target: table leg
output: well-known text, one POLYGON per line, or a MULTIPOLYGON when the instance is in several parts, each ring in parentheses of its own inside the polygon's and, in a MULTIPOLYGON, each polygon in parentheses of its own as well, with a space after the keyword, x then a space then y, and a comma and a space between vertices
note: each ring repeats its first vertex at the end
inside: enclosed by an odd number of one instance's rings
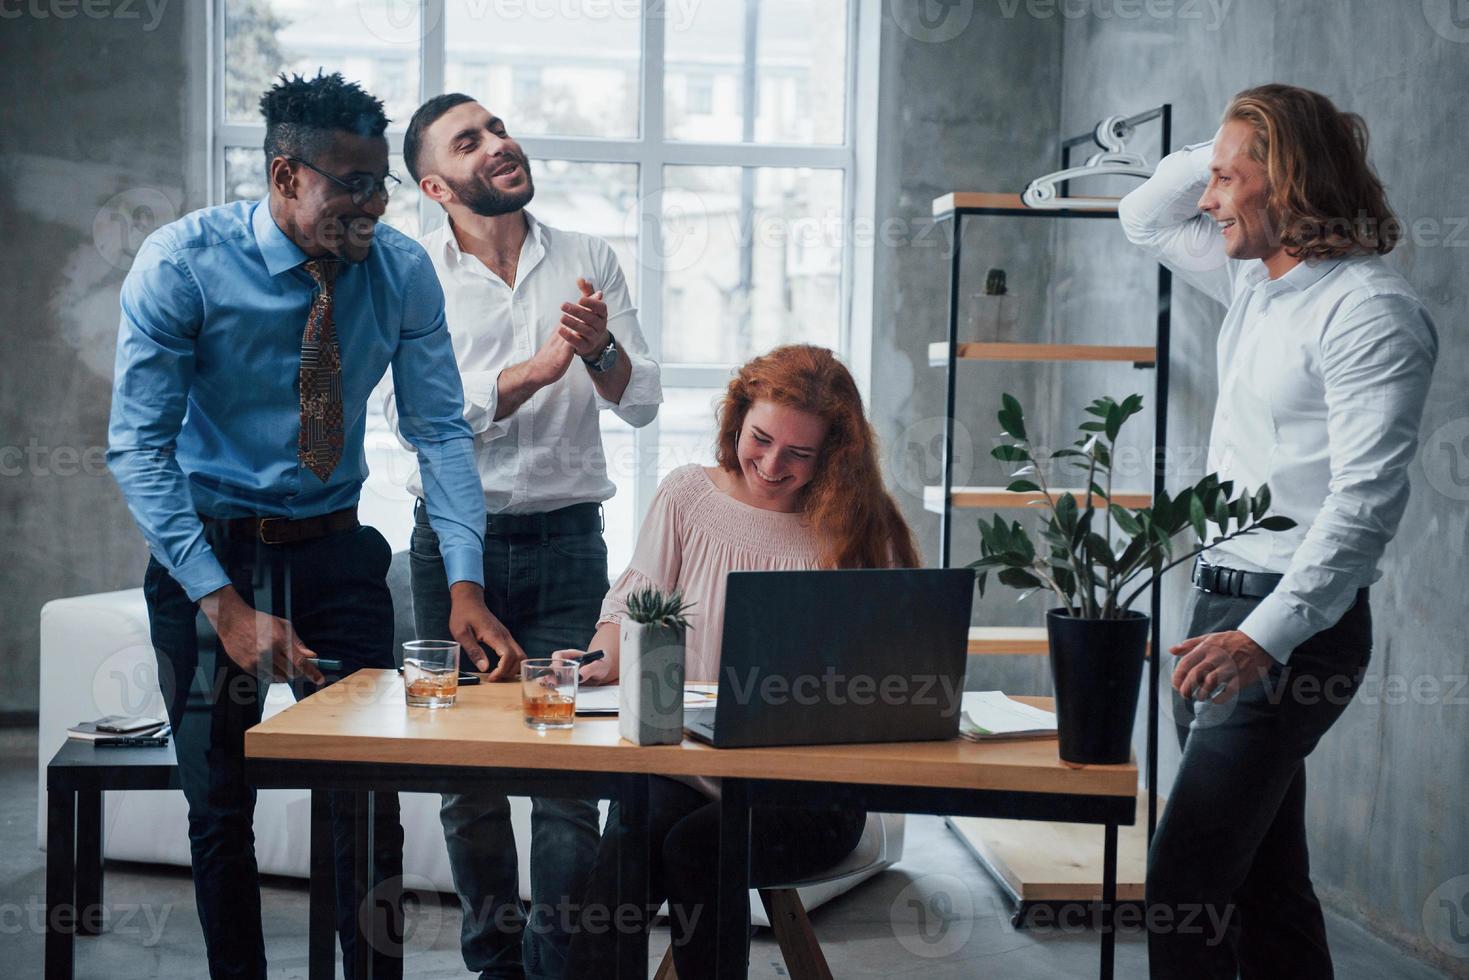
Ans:
POLYGON ((103 833, 104 795, 102 790, 78 790, 76 797, 76 897, 77 935, 98 936, 104 929, 103 885, 103 833))
POLYGON ((48 835, 47 839, 45 971, 46 980, 72 980, 74 967, 75 895, 75 794, 73 790, 48 790, 48 835))
MULTIPOLYGON (((639 909, 636 921, 642 924, 654 914, 649 909, 649 891, 648 776, 633 773, 621 779, 618 799, 619 825, 618 877, 617 910, 629 906, 639 909)), ((646 980, 648 969, 648 932, 645 924, 633 932, 618 927, 617 946, 617 976, 622 980, 646 980)), ((612 919, 614 925, 625 920, 615 912, 612 919)))
POLYGON ((1101 980, 1114 980, 1115 938, 1114 917, 1116 908, 1118 828, 1115 823, 1107 823, 1104 832, 1104 861, 1101 903, 1099 926, 1101 934, 1101 955, 1100 974, 1101 980))
POLYGON ((336 972, 335 881, 335 847, 329 792, 313 789, 310 793, 308 951, 308 975, 311 980, 334 980, 336 972))
POLYGON ((716 974, 719 980, 742 980, 748 975, 749 918, 750 812, 746 787, 740 780, 724 779, 721 786, 719 859, 717 891, 718 897, 718 929, 716 953, 716 974))
POLYGON ((371 980, 373 967, 373 931, 371 927, 376 915, 365 914, 373 877, 373 845, 372 822, 373 794, 369 792, 354 792, 354 907, 353 926, 355 933, 353 964, 354 980, 371 980))

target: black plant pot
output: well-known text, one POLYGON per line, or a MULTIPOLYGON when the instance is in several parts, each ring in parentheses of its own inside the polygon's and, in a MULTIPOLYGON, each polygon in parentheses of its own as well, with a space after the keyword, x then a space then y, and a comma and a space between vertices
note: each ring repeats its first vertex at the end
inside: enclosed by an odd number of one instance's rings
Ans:
POLYGON ((1081 764, 1124 764, 1130 760, 1132 734, 1149 629, 1149 617, 1130 611, 1124 619, 1096 620, 1071 617, 1064 610, 1052 609, 1046 615, 1057 713, 1060 759, 1081 764))

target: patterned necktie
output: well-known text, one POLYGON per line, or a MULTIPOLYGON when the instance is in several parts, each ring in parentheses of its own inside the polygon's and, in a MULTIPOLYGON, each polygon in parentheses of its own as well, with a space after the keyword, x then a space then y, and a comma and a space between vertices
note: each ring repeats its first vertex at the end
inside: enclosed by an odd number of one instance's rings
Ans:
POLYGON ((328 259, 310 259, 303 265, 318 286, 302 336, 299 380, 300 394, 300 420, 298 454, 299 461, 325 483, 341 458, 343 446, 343 414, 341 384, 341 358, 332 315, 333 298, 332 291, 337 269, 337 261, 328 259))

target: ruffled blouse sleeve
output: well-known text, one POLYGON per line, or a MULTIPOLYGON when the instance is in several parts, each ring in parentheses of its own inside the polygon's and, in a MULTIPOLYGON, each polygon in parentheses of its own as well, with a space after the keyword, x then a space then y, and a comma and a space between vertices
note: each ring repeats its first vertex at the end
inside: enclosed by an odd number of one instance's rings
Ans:
POLYGON ((630 564, 613 585, 604 599, 598 624, 620 623, 627 610, 627 600, 633 592, 646 588, 654 588, 667 593, 677 587, 683 556, 684 533, 681 500, 676 488, 673 473, 660 483, 639 531, 637 542, 630 564))

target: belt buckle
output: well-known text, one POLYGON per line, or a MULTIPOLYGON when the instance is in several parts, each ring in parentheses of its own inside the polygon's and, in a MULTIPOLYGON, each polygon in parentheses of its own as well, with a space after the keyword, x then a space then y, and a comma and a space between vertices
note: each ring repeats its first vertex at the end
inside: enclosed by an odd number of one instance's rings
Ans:
POLYGON ((257 535, 262 543, 269 545, 276 545, 286 543, 286 538, 273 538, 267 530, 277 525, 285 525, 289 523, 288 519, 277 516, 259 518, 257 535))

